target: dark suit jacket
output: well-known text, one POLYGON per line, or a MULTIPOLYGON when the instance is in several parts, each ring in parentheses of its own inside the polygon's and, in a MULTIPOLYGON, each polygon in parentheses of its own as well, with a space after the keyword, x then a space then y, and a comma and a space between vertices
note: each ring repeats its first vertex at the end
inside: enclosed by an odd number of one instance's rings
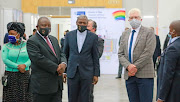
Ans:
POLYGON ((98 38, 98 48, 99 54, 99 58, 102 56, 104 48, 104 39, 103 39, 99 37, 98 38))
POLYGON ((62 50, 63 50, 64 44, 64 40, 66 39, 63 38, 62 37, 60 42, 62 50))
POLYGON ((66 64, 66 59, 65 54, 62 53, 60 47, 56 38, 50 35, 48 36, 52 44, 56 54, 56 57, 53 52, 50 48, 46 42, 40 35, 36 33, 35 35, 30 38, 27 42, 27 49, 29 56, 30 59, 32 63, 31 64, 31 68, 32 70, 30 80, 30 89, 32 92, 33 93, 44 94, 48 94, 56 92, 60 89, 62 90, 63 86, 62 80, 62 76, 58 76, 57 71, 58 66, 61 62, 65 62, 66 64))
POLYGON ((4 44, 9 42, 8 35, 10 34, 6 33, 4 37, 4 44))
POLYGON ((65 42, 64 47, 64 51, 66 55, 68 60, 67 77, 70 78, 74 78, 75 74, 76 74, 77 68, 78 66, 78 70, 80 74, 81 78, 86 79, 92 78, 94 76, 100 76, 99 59, 99 54, 97 44, 98 46, 98 36, 95 34, 89 31, 87 31, 87 33, 82 49, 80 53, 79 53, 78 49, 77 40, 77 29, 66 34, 65 42))
POLYGON ((166 49, 169 42, 170 37, 167 35, 165 41, 164 40, 163 50, 166 49))
POLYGON ((180 102, 180 93, 179 95, 180 89, 180 57, 180 38, 178 38, 168 46, 162 55, 161 60, 162 60, 160 64, 161 72, 159 76, 159 80, 161 80, 159 88, 160 88, 158 93, 158 98, 159 98, 166 101, 164 102, 180 102))
POLYGON ((156 37, 156 46, 153 57, 154 67, 155 67, 157 57, 160 56, 161 56, 161 48, 159 36, 155 35, 156 37))

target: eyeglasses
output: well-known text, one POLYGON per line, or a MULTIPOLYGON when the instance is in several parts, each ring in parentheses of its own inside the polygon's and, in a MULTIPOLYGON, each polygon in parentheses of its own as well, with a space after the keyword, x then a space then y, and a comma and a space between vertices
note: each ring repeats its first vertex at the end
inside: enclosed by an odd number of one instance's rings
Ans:
POLYGON ((141 17, 139 16, 135 16, 133 17, 129 17, 129 19, 139 19, 141 17))

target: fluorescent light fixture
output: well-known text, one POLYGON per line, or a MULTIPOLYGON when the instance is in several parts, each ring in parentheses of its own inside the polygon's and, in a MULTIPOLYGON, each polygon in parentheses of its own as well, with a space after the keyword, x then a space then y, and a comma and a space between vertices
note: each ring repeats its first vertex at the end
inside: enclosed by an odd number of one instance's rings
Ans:
POLYGON ((75 2, 75 0, 68 0, 68 4, 74 4, 75 2))
POLYGON ((154 18, 154 16, 143 16, 143 18, 154 18))

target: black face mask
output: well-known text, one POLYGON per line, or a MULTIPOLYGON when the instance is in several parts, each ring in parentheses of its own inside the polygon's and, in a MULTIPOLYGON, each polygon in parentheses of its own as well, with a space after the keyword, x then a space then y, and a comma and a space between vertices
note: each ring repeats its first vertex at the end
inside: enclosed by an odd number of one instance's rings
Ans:
POLYGON ((78 29, 81 33, 85 31, 86 29, 87 31, 87 26, 78 26, 78 29))
POLYGON ((51 31, 51 28, 45 27, 47 28, 40 28, 40 31, 39 32, 41 35, 46 37, 51 31))

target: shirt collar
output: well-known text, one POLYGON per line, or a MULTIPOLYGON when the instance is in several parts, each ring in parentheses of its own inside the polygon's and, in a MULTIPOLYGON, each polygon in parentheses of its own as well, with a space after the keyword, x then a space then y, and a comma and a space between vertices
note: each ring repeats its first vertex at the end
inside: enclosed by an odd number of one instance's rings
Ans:
MULTIPOLYGON (((41 35, 37 29, 37 33, 44 39, 44 36, 41 35)), ((49 38, 48 35, 47 37, 49 38)))
POLYGON ((178 36, 173 38, 172 38, 170 43, 172 43, 179 38, 180 38, 180 36, 178 36))
POLYGON ((131 32, 134 30, 137 32, 140 30, 141 26, 141 24, 138 28, 134 29, 132 27, 131 28, 131 32))
MULTIPOLYGON (((38 30, 37 29, 37 34, 38 34, 46 41, 45 37, 40 34, 38 30)), ((49 39, 48 35, 47 38, 49 39)))

